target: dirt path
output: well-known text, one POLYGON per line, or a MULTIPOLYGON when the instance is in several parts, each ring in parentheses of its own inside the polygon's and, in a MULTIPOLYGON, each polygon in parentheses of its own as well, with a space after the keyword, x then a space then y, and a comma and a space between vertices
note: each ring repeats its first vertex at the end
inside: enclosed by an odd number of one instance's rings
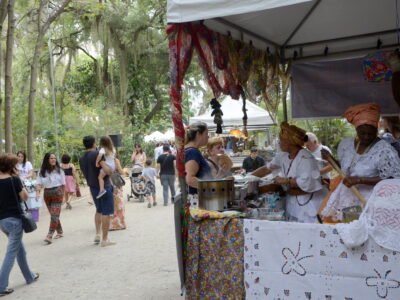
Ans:
MULTIPOLYGON (((110 232, 110 238, 117 242, 116 246, 102 248, 93 244, 94 232, 94 207, 88 204, 89 197, 87 189, 83 189, 83 197, 72 203, 73 210, 62 210, 61 219, 65 234, 64 238, 54 241, 52 245, 44 246, 42 241, 46 235, 48 229, 49 215, 46 209, 41 208, 39 227, 35 232, 24 235, 24 242, 28 255, 28 260, 32 270, 40 273, 40 279, 34 284, 27 286, 16 262, 10 276, 10 287, 15 289, 15 293, 1 299, 111 299, 183 299, 180 295, 180 286, 176 254, 173 215, 173 206, 162 207, 161 188, 158 181, 157 190, 158 206, 148 209, 146 203, 126 202, 126 195, 130 193, 129 180, 124 192, 125 197, 126 219, 128 229, 110 232)), ((5 235, 0 232, 0 262, 3 259, 7 241, 5 235)))

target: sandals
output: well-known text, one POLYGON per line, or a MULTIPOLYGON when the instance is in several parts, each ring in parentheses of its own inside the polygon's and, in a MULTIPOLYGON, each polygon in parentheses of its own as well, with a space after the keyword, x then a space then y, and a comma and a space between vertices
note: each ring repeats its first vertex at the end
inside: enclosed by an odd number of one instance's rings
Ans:
POLYGON ((14 290, 9 288, 6 288, 4 291, 0 292, 0 297, 8 295, 14 292, 14 290))
POLYGON ((47 237, 44 239, 45 245, 49 245, 52 244, 52 238, 47 237))
POLYGON ((58 239, 63 237, 63 234, 62 233, 60 234, 61 233, 57 234, 56 235, 54 238, 54 239, 58 239))

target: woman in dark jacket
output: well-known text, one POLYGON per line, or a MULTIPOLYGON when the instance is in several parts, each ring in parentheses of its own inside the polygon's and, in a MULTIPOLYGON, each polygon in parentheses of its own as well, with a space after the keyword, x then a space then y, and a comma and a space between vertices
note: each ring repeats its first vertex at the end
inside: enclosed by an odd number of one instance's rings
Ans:
POLYGON ((28 285, 39 278, 39 274, 31 272, 27 262, 26 253, 22 240, 23 233, 22 224, 20 217, 20 209, 18 207, 20 199, 26 201, 28 195, 19 178, 16 173, 16 164, 19 162, 17 156, 10 154, 0 154, 0 192, 1 196, 0 201, 0 230, 4 232, 8 238, 7 250, 0 270, 0 297, 12 293, 13 289, 8 288, 9 275, 16 259, 26 281, 28 285), (16 195, 19 195, 18 200, 16 195))

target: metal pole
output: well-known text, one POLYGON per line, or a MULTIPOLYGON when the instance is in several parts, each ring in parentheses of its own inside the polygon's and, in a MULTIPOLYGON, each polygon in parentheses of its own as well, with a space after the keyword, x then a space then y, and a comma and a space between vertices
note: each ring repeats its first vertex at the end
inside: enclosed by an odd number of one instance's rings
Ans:
MULTIPOLYGON (((281 85, 282 93, 282 98, 281 96, 283 111, 283 121, 287 122, 288 121, 287 104, 286 100, 287 96, 287 92, 283 85, 283 83, 281 82, 282 86, 281 85)), ((280 64, 281 64, 283 69, 285 68, 286 60, 285 55, 285 51, 284 47, 281 47, 280 50, 280 60, 281 58, 280 64)))

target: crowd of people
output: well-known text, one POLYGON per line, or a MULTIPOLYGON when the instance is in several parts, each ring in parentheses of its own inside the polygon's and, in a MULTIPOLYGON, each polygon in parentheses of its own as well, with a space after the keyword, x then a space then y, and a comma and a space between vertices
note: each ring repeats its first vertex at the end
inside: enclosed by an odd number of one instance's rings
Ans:
MULTIPOLYGON (((28 285, 39 278, 39 274, 32 272, 29 268, 24 247, 22 240, 23 232, 22 222, 20 216, 22 212, 21 207, 22 201, 26 201, 35 222, 39 221, 39 208, 41 207, 42 197, 50 215, 50 222, 48 232, 44 240, 44 245, 50 245, 57 239, 64 237, 64 232, 60 215, 64 203, 66 209, 72 209, 71 200, 80 195, 79 180, 76 166, 71 161, 71 157, 67 154, 63 154, 60 163, 54 153, 45 153, 36 180, 32 164, 27 160, 25 152, 19 150, 16 155, 10 154, 0 154, 0 192, 2 196, 0 203, 0 230, 4 232, 8 238, 7 250, 0 271, 0 297, 13 293, 13 289, 8 287, 9 274, 16 259, 28 285)), ((95 216, 95 233, 93 241, 103 247, 117 244, 110 240, 108 234, 110 230, 117 230, 126 229, 124 206, 123 187, 118 180, 113 180, 115 174, 129 176, 128 172, 122 168, 111 139, 107 136, 101 136, 98 150, 94 136, 86 136, 82 139, 85 151, 79 160, 79 167, 86 180, 96 209, 95 216)), ((157 205, 156 198, 155 179, 160 179, 163 189, 164 206, 168 205, 169 200, 168 189, 170 189, 170 198, 172 203, 175 195, 175 156, 167 143, 162 145, 162 152, 156 159, 156 168, 152 167, 153 161, 147 158, 140 145, 136 144, 131 158, 133 164, 143 167, 141 175, 146 185, 146 195, 149 207, 157 205)))
MULTIPOLYGON (((400 177, 399 138, 400 126, 389 118, 380 119, 380 109, 377 104, 369 103, 348 108, 343 115, 355 128, 356 137, 343 139, 337 149, 338 158, 333 165, 326 157, 334 159, 331 150, 319 142, 315 134, 284 122, 280 125, 279 142, 280 150, 272 160, 266 163, 259 155, 257 148, 252 148, 249 155, 243 162, 241 171, 255 176, 262 177, 274 172, 280 175, 274 177, 274 183, 281 186, 286 194, 286 216, 289 221, 313 223, 326 219, 340 222, 343 218, 343 209, 361 204, 359 198, 350 188, 355 187, 367 200, 374 186, 381 180, 400 177), (331 171, 336 164, 340 167, 339 176, 331 179, 331 171)), ((85 178, 95 205, 95 233, 93 241, 103 247, 115 245, 109 238, 109 230, 126 229, 124 211, 124 204, 121 185, 112 180, 115 174, 130 176, 121 166, 111 139, 107 136, 100 138, 99 150, 94 136, 84 136, 83 141, 85 151, 79 160, 79 167, 85 178)), ((28 182, 34 179, 33 167, 22 150, 16 154, 0 154, 0 192, 3 196, 0 202, 0 228, 8 238, 7 251, 0 270, 0 297, 14 292, 8 286, 8 280, 11 269, 16 258, 28 285, 39 278, 39 274, 30 270, 22 240, 22 229, 20 201, 27 201, 30 197, 27 188, 28 182)), ((31 212, 38 210, 41 194, 50 215, 50 222, 48 232, 44 240, 45 246, 64 236, 60 215, 63 202, 68 210, 72 208, 71 199, 80 193, 76 168, 67 154, 62 155, 61 164, 54 153, 46 153, 36 179, 33 200, 30 208, 31 212)), ((196 196, 199 180, 206 179, 224 178, 232 175, 232 162, 224 150, 224 139, 217 137, 209 138, 207 124, 200 122, 187 126, 184 150, 187 190, 190 198, 196 196)), ((176 194, 175 186, 176 172, 176 149, 167 142, 154 147, 154 161, 147 156, 140 145, 136 144, 131 157, 132 165, 141 168, 140 177, 145 185, 145 194, 148 208, 156 206, 156 180, 159 179, 162 187, 162 197, 164 206, 173 201, 176 194)))
MULTIPOLYGON (((343 209, 361 204, 359 198, 353 191, 355 187, 364 198, 368 199, 374 186, 381 180, 393 178, 400 178, 400 159, 397 151, 400 135, 400 126, 390 118, 383 118, 385 126, 379 136, 380 118, 380 106, 373 103, 368 103, 349 107, 344 113, 344 117, 354 126, 356 133, 356 138, 346 138, 339 144, 337 152, 338 156, 336 163, 342 170, 335 170, 343 175, 330 179, 330 173, 333 167, 327 160, 328 156, 333 159, 331 149, 319 143, 318 139, 314 134, 296 126, 283 122, 280 127, 279 142, 280 150, 272 160, 267 163, 258 155, 256 148, 252 148, 249 156, 243 162, 243 171, 259 177, 263 177, 273 172, 280 175, 274 177, 274 183, 280 185, 286 194, 286 216, 289 221, 314 223, 323 220, 338 222, 343 221, 343 209)), ((206 123, 198 122, 189 126, 186 131, 185 160, 186 181, 188 185, 189 198, 197 194, 198 180, 218 178, 217 171, 221 166, 201 153, 200 148, 215 142, 208 138, 208 129, 206 123)))

